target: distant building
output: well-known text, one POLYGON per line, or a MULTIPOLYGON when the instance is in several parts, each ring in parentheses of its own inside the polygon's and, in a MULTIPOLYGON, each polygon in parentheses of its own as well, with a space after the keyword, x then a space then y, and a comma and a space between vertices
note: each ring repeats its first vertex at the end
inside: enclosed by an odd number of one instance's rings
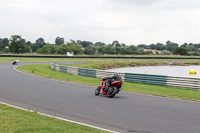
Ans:
POLYGON ((74 53, 72 52, 67 52, 66 56, 74 56, 74 53))

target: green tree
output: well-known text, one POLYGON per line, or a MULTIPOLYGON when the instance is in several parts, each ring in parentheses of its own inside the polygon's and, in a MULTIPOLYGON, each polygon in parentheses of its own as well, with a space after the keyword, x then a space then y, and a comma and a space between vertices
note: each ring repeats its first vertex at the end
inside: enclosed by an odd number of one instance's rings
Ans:
POLYGON ((109 46, 105 48, 105 54, 116 54, 116 51, 114 47, 110 46, 109 46))
POLYGON ((148 48, 152 49, 156 49, 156 45, 154 44, 152 44, 148 46, 150 47, 148 48))
POLYGON ((67 44, 67 52, 72 52, 75 54, 73 55, 83 54, 82 46, 80 44, 72 43, 73 42, 67 44))
POLYGON ((194 54, 197 55, 199 55, 200 53, 199 54, 200 50, 197 48, 194 49, 194 54))
POLYGON ((58 54, 62 54, 62 55, 67 53, 68 49, 67 50, 67 45, 66 44, 62 44, 58 47, 57 52, 58 54))
POLYGON ((1 37, 0 40, 0 50, 2 50, 6 48, 6 46, 10 45, 9 44, 9 40, 6 38, 2 39, 1 37))
POLYGON ((38 48, 39 50, 39 45, 38 45, 34 43, 32 44, 30 44, 30 45, 32 52, 37 52, 38 48))
POLYGON ((159 50, 167 50, 167 46, 165 45, 161 46, 161 49, 159 50))
POLYGON ((141 44, 137 45, 138 48, 149 49, 149 46, 145 44, 141 44))
POLYGON ((195 48, 194 45, 189 45, 187 48, 188 51, 194 51, 195 48))
POLYGON ((122 43, 121 46, 122 47, 126 47, 126 44, 122 43))
POLYGON ((114 47, 121 47, 121 44, 116 40, 112 42, 111 46, 114 47))
POLYGON ((127 48, 125 47, 115 47, 117 54, 125 55, 127 52, 127 48))
POLYGON ((2 50, 6 47, 4 43, 0 43, 0 50, 2 50))
POLYGON ((30 47, 30 46, 25 45, 25 52, 31 52, 32 51, 30 47))
POLYGON ((46 44, 44 39, 42 38, 38 38, 36 41, 36 43, 39 47, 40 48, 41 48, 46 44))
POLYGON ((139 50, 138 48, 138 54, 143 55, 144 53, 144 49, 140 48, 139 50))
POLYGON ((37 53, 38 51, 38 53, 51 54, 55 54, 57 50, 57 46, 52 44, 48 44, 44 45, 42 48, 38 49, 37 53))
POLYGON ((7 46, 9 45, 9 39, 8 38, 4 38, 2 41, 3 44, 4 42, 5 46, 7 46))
POLYGON ((28 46, 30 46, 31 42, 29 41, 27 41, 26 44, 28 46))
POLYGON ((133 45, 129 45, 131 46, 127 47, 126 52, 126 54, 139 54, 138 47, 137 47, 133 45))
POLYGON ((58 45, 64 44, 64 38, 57 37, 55 40, 55 44, 58 45))
POLYGON ((123 52, 124 48, 120 47, 115 47, 116 54, 124 54, 124 50, 123 52))
POLYGON ((106 44, 101 42, 96 42, 94 45, 97 47, 106 46, 106 44))
POLYGON ((176 43, 172 43, 174 42, 167 41, 166 44, 167 50, 171 51, 170 52, 174 50, 174 49, 178 47, 178 44, 176 43))
POLYGON ((185 42, 184 44, 179 47, 183 47, 187 48, 188 46, 187 42, 186 44, 185 42))
POLYGON ((81 44, 83 48, 84 47, 85 48, 90 45, 93 45, 93 43, 89 41, 82 41, 78 40, 77 43, 77 44, 81 44))
POLYGON ((161 49, 163 45, 162 43, 157 43, 155 47, 157 47, 154 49, 158 50, 162 50, 161 49))
POLYGON ((26 43, 25 39, 22 39, 21 36, 17 35, 13 35, 10 40, 11 44, 10 42, 9 48, 10 52, 17 53, 21 53, 30 52, 30 49, 26 48, 29 46, 26 47, 25 41, 26 43))
POLYGON ((187 54, 187 49, 183 47, 178 47, 174 49, 172 53, 174 54, 183 55, 187 55, 188 53, 187 54))
POLYGON ((86 47, 84 53, 84 54, 91 55, 95 55, 97 52, 97 47, 91 46, 90 45, 86 47))
POLYGON ((105 51, 106 47, 104 46, 100 46, 102 47, 98 47, 98 53, 101 54, 105 54, 105 51))

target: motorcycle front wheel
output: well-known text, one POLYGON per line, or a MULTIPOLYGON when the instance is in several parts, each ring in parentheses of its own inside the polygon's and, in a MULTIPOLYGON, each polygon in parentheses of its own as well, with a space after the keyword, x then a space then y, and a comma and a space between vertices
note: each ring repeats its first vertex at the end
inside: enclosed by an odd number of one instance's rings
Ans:
POLYGON ((110 87, 109 87, 107 92, 107 96, 110 98, 114 97, 117 93, 117 87, 113 86, 112 86, 110 87))
POLYGON ((95 89, 95 93, 93 94, 98 95, 100 94, 100 86, 95 89))

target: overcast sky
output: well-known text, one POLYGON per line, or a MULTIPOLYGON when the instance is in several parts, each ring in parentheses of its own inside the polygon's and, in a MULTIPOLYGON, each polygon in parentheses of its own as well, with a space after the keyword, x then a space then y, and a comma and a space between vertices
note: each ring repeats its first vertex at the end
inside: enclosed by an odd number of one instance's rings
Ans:
POLYGON ((135 45, 141 44, 164 43, 169 40, 178 44, 189 43, 200 43, 200 0, 0 0, 0 38, 9 38, 13 35, 19 35, 27 41, 35 42, 38 38, 42 37, 46 42, 55 43, 56 36, 64 38, 66 43, 71 39, 76 40, 96 42, 100 41, 108 44, 117 39, 121 43, 128 45, 134 44, 135 45))

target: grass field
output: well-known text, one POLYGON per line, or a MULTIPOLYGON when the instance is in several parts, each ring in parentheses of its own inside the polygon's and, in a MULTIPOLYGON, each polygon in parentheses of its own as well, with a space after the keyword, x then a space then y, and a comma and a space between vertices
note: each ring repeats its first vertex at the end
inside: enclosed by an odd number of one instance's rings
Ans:
POLYGON ((87 62, 104 61, 121 61, 125 62, 130 61, 128 62, 137 61, 152 61, 150 62, 154 61, 159 62, 159 61, 163 62, 174 61, 185 61, 196 62, 200 62, 200 60, 198 59, 130 59, 116 58, 118 57, 114 58, 36 58, 20 57, 0 57, 0 63, 12 63, 14 60, 19 59, 21 63, 22 62, 87 62))
POLYGON ((28 111, 19 110, 9 106, 0 104, 0 132, 3 133, 105 133, 105 131, 99 130, 85 126, 80 125, 53 118, 37 114, 37 112, 34 112, 32 113, 28 111))

